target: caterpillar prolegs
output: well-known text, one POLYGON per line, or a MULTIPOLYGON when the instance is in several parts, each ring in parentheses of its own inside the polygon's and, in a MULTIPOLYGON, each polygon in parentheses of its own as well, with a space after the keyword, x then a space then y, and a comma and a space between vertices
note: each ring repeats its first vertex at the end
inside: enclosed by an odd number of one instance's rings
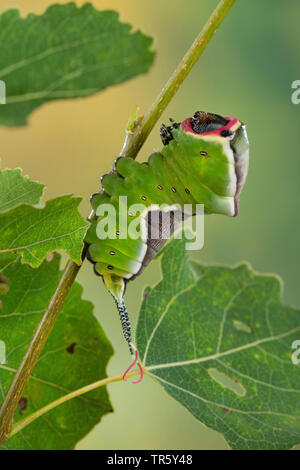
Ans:
POLYGON ((123 298, 127 282, 138 276, 162 248, 166 241, 166 232, 171 235, 185 215, 185 204, 190 206, 192 215, 195 214, 197 204, 204 204, 204 213, 236 216, 238 212, 238 200, 247 176, 249 157, 249 145, 245 125, 236 118, 199 111, 179 124, 171 120, 171 126, 162 125, 160 132, 164 146, 160 152, 152 153, 147 162, 139 163, 131 158, 121 157, 117 158, 112 171, 101 178, 102 190, 91 197, 91 203, 96 215, 92 221, 86 237, 88 248, 88 258, 94 265, 95 273, 101 276, 107 288, 115 299, 121 319, 124 336, 136 361, 136 351, 132 341, 130 322, 123 298), (162 216, 169 211, 169 218, 162 216), (131 227, 140 227, 134 232, 131 227))

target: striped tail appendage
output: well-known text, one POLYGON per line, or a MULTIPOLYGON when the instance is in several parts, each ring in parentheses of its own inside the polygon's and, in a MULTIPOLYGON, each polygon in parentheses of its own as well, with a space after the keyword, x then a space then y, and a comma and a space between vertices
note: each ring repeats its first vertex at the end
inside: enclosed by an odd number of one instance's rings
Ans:
POLYGON ((130 353, 133 359, 133 361, 123 374, 123 380, 125 381, 127 380, 127 376, 131 369, 136 365, 138 366, 140 372, 140 376, 138 380, 131 383, 135 384, 140 383, 143 378, 143 369, 141 365, 138 361, 138 352, 132 341, 131 325, 128 312, 123 298, 120 300, 118 300, 114 297, 119 314, 121 322, 124 337, 127 342, 129 347, 130 353))

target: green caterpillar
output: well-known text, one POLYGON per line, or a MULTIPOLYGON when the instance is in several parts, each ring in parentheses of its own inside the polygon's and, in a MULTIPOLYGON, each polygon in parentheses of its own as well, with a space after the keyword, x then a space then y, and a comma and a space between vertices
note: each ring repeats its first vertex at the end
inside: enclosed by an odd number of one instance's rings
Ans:
POLYGON ((107 288, 115 299, 121 319, 124 335, 132 355, 136 351, 132 342, 130 322, 123 298, 127 282, 136 278, 163 247, 166 240, 163 236, 167 227, 170 233, 174 232, 179 220, 184 218, 184 205, 189 204, 194 215, 198 204, 204 204, 204 212, 235 216, 238 212, 238 200, 247 176, 249 156, 249 145, 245 125, 236 118, 203 112, 196 112, 193 117, 176 124, 172 119, 169 127, 162 125, 160 133, 164 146, 160 153, 152 153, 147 162, 141 164, 130 158, 120 157, 116 160, 112 172, 102 177, 102 190, 91 197, 91 203, 97 217, 92 221, 86 237, 88 258, 94 265, 95 273, 102 277, 107 288), (140 224, 141 230, 136 238, 130 233, 130 225, 133 221, 136 225, 140 224), (103 236, 104 228, 110 221, 106 215, 111 207, 110 219, 113 229, 103 236), (173 217, 169 217, 168 227, 161 216, 164 212, 168 212, 168 208, 173 217), (158 236, 153 238, 152 233, 153 228, 158 229, 158 236), (136 204, 137 210, 129 212, 128 207, 136 204), (123 204, 121 196, 127 196, 127 206, 123 204), (163 203, 167 210, 159 210, 163 203))

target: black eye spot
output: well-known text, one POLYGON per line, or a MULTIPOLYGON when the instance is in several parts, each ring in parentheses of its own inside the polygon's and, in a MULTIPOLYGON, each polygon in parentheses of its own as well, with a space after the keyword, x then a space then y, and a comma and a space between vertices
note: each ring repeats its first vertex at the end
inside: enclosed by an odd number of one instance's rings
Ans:
POLYGON ((176 191, 176 190, 173 186, 171 189, 174 194, 176 191))
POLYGON ((160 190, 162 190, 163 189, 161 185, 159 185, 156 187, 160 190))
POLYGON ((187 188, 185 188, 185 192, 188 194, 190 194, 190 190, 187 188))
POLYGON ((113 256, 114 254, 115 256, 115 252, 114 251, 110 251, 109 254, 113 256))
POLYGON ((120 234, 120 232, 118 231, 116 231, 116 235, 119 236, 120 234))
POLYGON ((148 200, 147 199, 147 197, 143 196, 141 196, 141 199, 144 201, 148 200))
POLYGON ((207 152, 205 151, 200 151, 200 155, 203 156, 207 156, 207 152))
POLYGON ((108 265, 107 268, 107 269, 112 270, 114 269, 112 265, 108 265))

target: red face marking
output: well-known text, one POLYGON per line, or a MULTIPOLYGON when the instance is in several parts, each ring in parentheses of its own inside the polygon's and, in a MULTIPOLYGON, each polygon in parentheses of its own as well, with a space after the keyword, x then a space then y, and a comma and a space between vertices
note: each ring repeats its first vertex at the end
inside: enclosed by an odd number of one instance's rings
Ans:
POLYGON ((239 121, 236 118, 228 116, 224 116, 225 119, 229 122, 224 126, 218 129, 213 130, 209 132, 206 132, 199 134, 193 131, 191 124, 192 121, 191 118, 184 120, 181 124, 182 129, 186 132, 189 132, 198 136, 201 135, 203 136, 208 135, 220 135, 221 132, 225 130, 231 130, 231 128, 239 121))

